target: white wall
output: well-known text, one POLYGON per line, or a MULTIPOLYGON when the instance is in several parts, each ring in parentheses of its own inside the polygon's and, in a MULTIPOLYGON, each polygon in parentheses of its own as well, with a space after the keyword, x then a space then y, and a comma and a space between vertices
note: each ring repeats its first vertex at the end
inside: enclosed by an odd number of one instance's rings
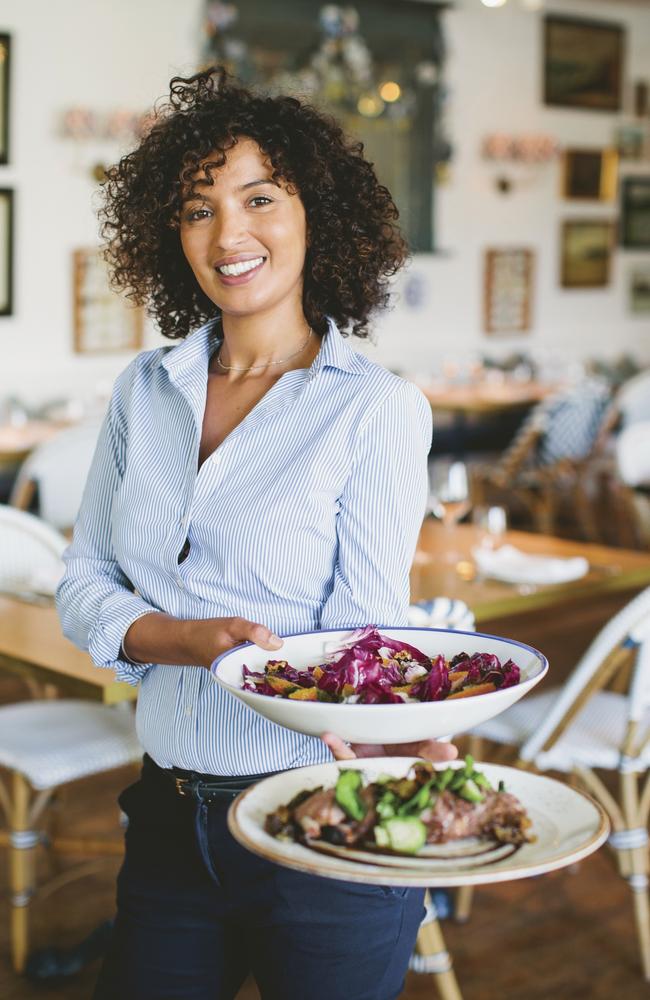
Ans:
MULTIPOLYGON (((486 9, 476 0, 458 0, 457 9, 446 16, 450 52, 448 129, 456 150, 450 182, 437 193, 437 227, 440 255, 419 255, 411 266, 426 282, 426 301, 420 310, 409 308, 403 301, 378 324, 377 346, 366 349, 381 361, 409 371, 430 370, 444 354, 485 350, 495 355, 517 349, 562 350, 568 359, 591 355, 614 356, 625 349, 650 362, 650 321, 627 313, 626 272, 633 260, 650 264, 650 255, 616 251, 611 286, 602 290, 561 290, 558 283, 559 219, 582 214, 614 217, 615 205, 582 206, 559 199, 559 164, 539 169, 529 184, 504 197, 493 186, 494 170, 480 158, 480 139, 486 132, 549 132, 565 144, 603 146, 611 143, 618 115, 546 108, 541 103, 541 15, 525 12, 517 0, 500 9, 486 9), (487 246, 517 244, 535 247, 538 263, 533 332, 525 337, 489 339, 481 333, 482 250, 487 246)), ((171 74, 194 70, 200 27, 201 0, 21 0, 3 0, 0 27, 13 35, 11 165, 0 168, 0 185, 16 188, 15 316, 0 319, 0 396, 14 392, 31 401, 68 394, 91 396, 98 384, 110 382, 129 360, 128 354, 91 358, 72 353, 71 250, 95 243, 97 226, 92 206, 94 185, 87 168, 97 160, 112 161, 121 151, 113 145, 79 146, 55 134, 60 111, 71 106, 144 108, 164 92, 171 74)), ((548 0, 547 9, 613 19, 628 25, 628 80, 650 77, 650 11, 624 1, 593 4, 585 0, 548 0)), ((162 342, 153 330, 147 331, 147 346, 162 342)))

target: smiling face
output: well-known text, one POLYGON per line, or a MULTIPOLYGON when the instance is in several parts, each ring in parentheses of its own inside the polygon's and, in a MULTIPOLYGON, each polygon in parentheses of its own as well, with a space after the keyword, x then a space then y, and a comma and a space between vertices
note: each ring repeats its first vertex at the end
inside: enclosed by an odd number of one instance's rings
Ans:
POLYGON ((271 180, 272 168, 253 139, 241 138, 228 153, 225 166, 211 171, 214 185, 195 184, 196 194, 184 203, 180 215, 180 235, 183 251, 202 290, 226 315, 243 316, 272 311, 278 307, 293 306, 302 310, 302 288, 307 229, 305 210, 298 194, 292 194, 271 180))

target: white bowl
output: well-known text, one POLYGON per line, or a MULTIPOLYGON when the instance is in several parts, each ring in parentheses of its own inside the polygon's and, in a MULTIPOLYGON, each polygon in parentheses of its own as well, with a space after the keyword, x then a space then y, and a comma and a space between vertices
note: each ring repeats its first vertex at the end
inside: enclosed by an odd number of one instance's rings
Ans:
POLYGON ((269 658, 286 659, 290 665, 299 670, 323 661, 327 654, 345 645, 354 630, 327 630, 284 637, 284 644, 279 650, 270 652, 250 643, 236 647, 217 658, 211 666, 212 677, 226 690, 272 722, 314 737, 329 731, 349 742, 375 744, 406 743, 464 732, 503 712, 531 690, 547 673, 548 661, 540 652, 520 642, 481 633, 405 627, 401 628, 379 628, 381 633, 414 646, 430 657, 442 653, 448 660, 460 652, 497 654, 502 663, 511 658, 520 668, 522 679, 518 685, 480 695, 447 701, 374 705, 296 701, 243 690, 243 665, 260 672, 269 658))

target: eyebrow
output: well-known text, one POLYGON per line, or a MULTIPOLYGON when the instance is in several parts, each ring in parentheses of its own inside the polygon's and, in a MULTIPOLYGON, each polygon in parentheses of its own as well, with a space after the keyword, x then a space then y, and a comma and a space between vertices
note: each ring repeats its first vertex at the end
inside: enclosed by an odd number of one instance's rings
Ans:
POLYGON ((267 185, 279 186, 275 182, 270 179, 260 179, 252 181, 240 186, 239 190, 245 190, 254 186, 261 185, 267 185))

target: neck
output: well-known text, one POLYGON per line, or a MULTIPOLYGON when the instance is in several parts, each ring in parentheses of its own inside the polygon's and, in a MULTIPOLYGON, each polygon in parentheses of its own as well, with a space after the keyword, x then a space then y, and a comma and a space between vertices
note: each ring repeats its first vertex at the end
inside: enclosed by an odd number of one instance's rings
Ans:
POLYGON ((264 375, 265 371, 278 373, 284 369, 277 362, 287 359, 287 369, 311 363, 319 345, 319 339, 316 335, 309 336, 309 325, 301 309, 283 310, 279 316, 276 310, 272 315, 259 313, 247 316, 234 316, 228 313, 222 316, 223 341, 217 356, 222 364, 232 370, 227 372, 214 361, 211 367, 213 373, 227 374, 233 377, 237 376, 237 369, 257 369, 251 374, 264 375))

